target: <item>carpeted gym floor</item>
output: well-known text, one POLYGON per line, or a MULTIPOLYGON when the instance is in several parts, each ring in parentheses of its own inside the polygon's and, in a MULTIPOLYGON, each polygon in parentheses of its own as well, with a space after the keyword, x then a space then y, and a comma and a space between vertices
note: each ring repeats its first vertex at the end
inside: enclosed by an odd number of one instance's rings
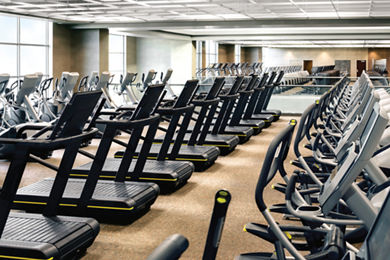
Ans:
MULTIPOLYGON (((213 166, 204 172, 194 172, 188 183, 176 192, 168 195, 160 195, 150 211, 130 225, 101 224, 101 230, 95 242, 88 250, 83 259, 145 259, 152 250, 169 235, 179 233, 187 237, 190 242, 189 248, 184 254, 182 259, 201 259, 210 219, 215 192, 222 188, 228 189, 232 195, 232 200, 229 208, 217 259, 232 259, 240 253, 262 251, 273 252, 273 246, 243 231, 244 224, 251 222, 266 223, 256 206, 254 198, 254 191, 264 157, 270 142, 289 122, 290 117, 283 117, 258 135, 251 138, 247 143, 238 146, 236 150, 227 156, 220 156, 213 166)), ((43 178, 53 176, 54 172, 36 163, 29 163, 22 180, 22 186, 35 182, 43 178)), ((265 200, 269 205, 285 201, 283 194, 269 188, 265 192, 265 200)), ((3 178, 8 166, 7 162, 0 162, 0 169, 3 178)), ((74 166, 76 166, 88 161, 86 157, 79 155, 74 166)), ((57 151, 49 161, 57 163, 62 153, 57 151)), ((96 151, 98 141, 94 140, 93 144, 85 150, 92 152, 96 151)), ((110 153, 111 157, 119 147, 114 144, 111 149, 110 153)), ((279 215, 273 214, 280 223, 286 222, 279 215)), ((288 163, 289 158, 286 162, 286 167, 291 173, 293 169, 288 163)), ((279 176, 275 182, 280 181, 279 176)), ((289 156, 293 158, 291 151, 289 156)))

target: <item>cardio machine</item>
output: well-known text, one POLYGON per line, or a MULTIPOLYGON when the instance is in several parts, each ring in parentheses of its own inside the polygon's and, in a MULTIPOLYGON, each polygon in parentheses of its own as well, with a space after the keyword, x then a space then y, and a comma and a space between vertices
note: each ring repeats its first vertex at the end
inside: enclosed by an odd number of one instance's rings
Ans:
MULTIPOLYGON (((156 184, 150 183, 125 182, 125 174, 129 165, 123 162, 120 171, 116 170, 117 178, 113 180, 98 180, 104 166, 104 161, 109 150, 109 144, 112 140, 118 127, 131 127, 141 132, 144 126, 158 122, 158 117, 150 115, 152 108, 148 106, 140 106, 132 120, 107 121, 104 134, 95 159, 84 172, 88 179, 74 179, 72 173, 73 164, 80 147, 80 142, 70 144, 75 153, 63 155, 63 162, 58 167, 30 154, 31 159, 55 171, 63 170, 58 173, 55 178, 48 178, 27 186, 18 189, 12 208, 35 212, 45 212, 46 206, 51 202, 50 198, 55 196, 57 203, 54 207, 62 214, 84 216, 93 216, 103 220, 114 221, 130 221, 146 212, 155 201, 159 193, 159 188, 156 184)), ((44 135, 48 131, 52 131, 51 136, 62 136, 68 133, 77 133, 83 130, 85 124, 92 113, 101 96, 101 90, 92 92, 83 92, 75 93, 65 108, 56 124, 40 129, 32 138, 44 135)), ((161 93, 162 89, 152 88, 148 92, 151 100, 157 100, 161 93)), ((35 125, 30 125, 20 130, 20 134, 29 129, 36 129, 35 125)), ((154 134, 156 128, 150 128, 147 133, 154 134)), ((100 101, 99 108, 103 105, 104 99, 100 101)), ((28 143, 31 138, 21 140, 28 143)), ((140 137, 135 135, 131 142, 140 137)), ((136 168, 140 167, 140 163, 136 163, 136 168)), ((92 129, 89 124, 85 129, 92 129)), ((87 137, 80 141, 90 140, 87 137)), ((50 138, 45 142, 50 142, 50 138)), ((93 133, 96 134, 96 128, 93 133)))
MULTIPOLYGON (((97 221, 91 218, 86 218, 58 216, 58 207, 67 206, 60 203, 64 187, 60 180, 60 176, 64 177, 68 175, 69 158, 76 156, 78 146, 84 138, 88 138, 95 133, 95 130, 83 131, 70 131, 69 125, 62 124, 64 131, 54 131, 47 139, 38 136, 29 139, 15 138, 0 138, 0 144, 16 145, 1 191, 0 208, 0 254, 2 258, 11 259, 67 259, 80 257, 93 242, 99 232, 99 225, 97 221), (56 150, 65 149, 65 155, 62 159, 56 175, 56 188, 47 187, 47 196, 44 201, 37 202, 43 209, 43 214, 35 214, 16 212, 10 212, 11 207, 19 202, 15 196, 30 155, 34 153, 39 153, 49 150, 56 150)), ((80 112, 73 111, 72 116, 80 112)), ((34 205, 31 200, 29 205, 34 205)))
MULTIPOLYGON (((195 167, 195 171, 202 171, 206 169, 214 163, 220 153, 218 148, 213 146, 182 145, 182 141, 192 115, 194 107, 194 105, 190 104, 198 87, 198 80, 188 80, 179 96, 171 105, 172 102, 168 102, 159 107, 157 111, 162 117, 163 121, 169 122, 168 127, 159 126, 159 130, 166 132, 164 140, 160 143, 154 142, 148 155, 148 159, 152 159, 161 160, 165 157, 170 160, 185 161, 189 161, 193 163, 195 167), (174 141, 172 139, 178 127, 178 133, 174 141), (182 116, 181 124, 179 121, 182 116), (164 151, 168 149, 167 153, 164 151)), ((124 151, 119 151, 115 153, 115 158, 122 158, 124 151)), ((138 156, 141 147, 138 147, 134 156, 138 156)))

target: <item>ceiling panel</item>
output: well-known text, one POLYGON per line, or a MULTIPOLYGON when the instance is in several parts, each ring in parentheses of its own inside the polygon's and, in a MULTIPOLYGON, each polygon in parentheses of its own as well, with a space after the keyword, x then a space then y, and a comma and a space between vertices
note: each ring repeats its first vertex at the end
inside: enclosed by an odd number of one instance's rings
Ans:
POLYGON ((25 14, 74 22, 81 21, 98 22, 103 20, 107 22, 116 22, 133 18, 138 19, 139 15, 135 12, 147 13, 151 15, 143 17, 144 21, 163 21, 176 20, 181 17, 185 20, 201 20, 208 19, 213 20, 258 19, 284 17, 289 18, 333 18, 354 17, 358 18, 379 17, 390 17, 390 1, 386 0, 212 0, 98 0, 48 0, 44 1, 24 0, 0 0, 0 11, 25 14), (170 12, 179 12, 176 15, 170 12), (198 12, 193 14, 194 10, 198 12))
POLYGON ((302 44, 309 46, 348 46, 352 45, 365 46, 371 46, 376 44, 381 46, 390 45, 390 35, 390 22, 381 22, 390 18, 390 0, 11 0, 0 0, 0 11, 49 18, 71 23, 81 26, 98 26, 98 28, 116 28, 116 32, 131 34, 150 35, 156 32, 172 36, 176 35, 197 40, 210 39, 225 42, 248 44, 259 44, 264 47, 273 44, 281 46, 302 44), (352 19, 369 22, 353 27, 346 19, 352 19), (344 20, 346 29, 339 25, 340 20, 344 20), (320 21, 329 21, 329 25, 323 25, 320 21), (217 23, 226 23, 227 25, 218 27, 217 23), (268 25, 267 21, 276 22, 268 25))

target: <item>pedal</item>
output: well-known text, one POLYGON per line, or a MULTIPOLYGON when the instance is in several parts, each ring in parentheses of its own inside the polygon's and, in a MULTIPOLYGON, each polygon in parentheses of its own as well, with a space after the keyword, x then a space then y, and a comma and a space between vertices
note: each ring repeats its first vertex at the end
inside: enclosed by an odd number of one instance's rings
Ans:
POLYGON ((282 204, 278 204, 272 205, 269 209, 271 212, 285 214, 289 214, 289 211, 288 211, 286 206, 283 202, 282 204))
POLYGON ((279 183, 275 184, 274 184, 270 187, 273 187, 271 188, 282 193, 285 193, 287 186, 283 184, 279 183))
POLYGON ((276 238, 272 235, 270 233, 267 225, 260 224, 254 223, 249 223, 244 226, 244 231, 254 235, 268 241, 268 242, 273 243, 276 241, 276 238))
POLYGON ((301 163, 300 164, 299 160, 292 160, 291 159, 290 164, 302 169, 303 169, 303 167, 301 163))

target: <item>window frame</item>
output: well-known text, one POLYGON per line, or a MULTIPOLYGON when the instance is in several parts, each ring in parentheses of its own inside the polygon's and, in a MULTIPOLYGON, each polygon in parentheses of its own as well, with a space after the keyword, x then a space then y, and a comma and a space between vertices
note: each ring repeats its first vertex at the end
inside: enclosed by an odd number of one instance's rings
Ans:
MULTIPOLYGON (((124 77, 127 71, 127 65, 126 46, 127 42, 126 40, 126 36, 124 35, 113 33, 109 33, 109 37, 112 36, 120 36, 122 39, 122 51, 118 52, 119 51, 111 51, 109 45, 108 51, 109 49, 108 58, 108 65, 109 65, 108 69, 110 73, 115 74, 122 74, 124 77), (122 56, 122 70, 114 70, 110 68, 110 58, 111 54, 121 54, 122 56)), ((115 83, 119 84, 119 82, 113 82, 115 85, 115 83)))
POLYGON ((16 52, 17 66, 16 75, 10 75, 10 78, 17 79, 21 78, 26 74, 21 74, 21 47, 27 46, 28 47, 44 47, 46 55, 45 59, 45 71, 40 71, 44 77, 49 77, 52 73, 52 23, 50 20, 46 19, 16 15, 6 14, 1 13, 0 16, 7 16, 16 17, 17 22, 16 25, 17 33, 16 42, 0 42, 0 45, 5 45, 16 46, 16 52), (45 22, 45 44, 27 43, 21 43, 21 19, 39 20, 45 22))

